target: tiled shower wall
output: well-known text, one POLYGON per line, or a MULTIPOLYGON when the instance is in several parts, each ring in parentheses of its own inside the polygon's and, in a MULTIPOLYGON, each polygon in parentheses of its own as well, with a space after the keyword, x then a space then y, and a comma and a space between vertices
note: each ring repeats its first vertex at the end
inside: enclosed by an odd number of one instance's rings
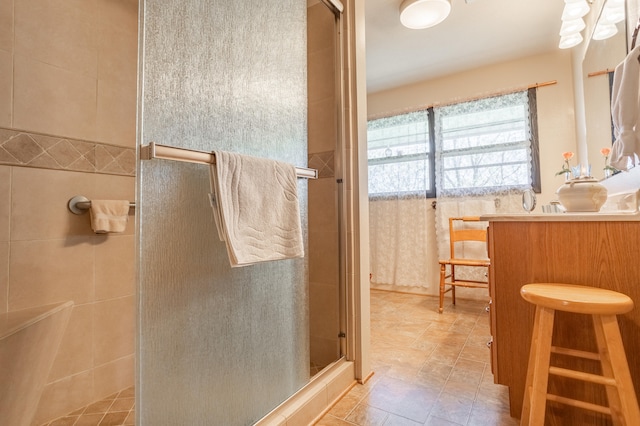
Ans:
POLYGON ((340 355, 339 340, 339 244, 336 171, 336 157, 338 130, 338 108, 336 84, 336 38, 335 18, 333 12, 321 1, 308 8, 307 18, 308 28, 308 98, 309 107, 308 122, 308 166, 319 170, 319 179, 309 181, 309 304, 310 326, 310 356, 312 364, 322 367, 338 359, 340 355))
POLYGON ((67 202, 73 195, 84 195, 91 199, 134 199, 137 35, 137 0, 0 0, 0 313, 69 300, 75 303, 70 321, 50 374, 33 424, 40 424, 132 385, 134 377, 134 242, 133 211, 126 231, 122 234, 96 235, 91 232, 88 214, 77 216, 67 211, 67 202))

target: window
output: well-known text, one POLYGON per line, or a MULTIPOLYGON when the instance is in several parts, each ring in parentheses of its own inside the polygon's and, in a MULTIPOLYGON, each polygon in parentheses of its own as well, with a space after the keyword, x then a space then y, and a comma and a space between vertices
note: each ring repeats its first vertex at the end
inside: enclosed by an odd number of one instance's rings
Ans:
POLYGON ((430 129, 433 115, 431 110, 424 110, 368 121, 368 138, 369 194, 373 196, 421 195, 427 197, 435 197, 434 145, 430 129))
POLYGON ((411 195, 420 194, 427 197, 435 197, 437 179, 439 195, 466 195, 494 193, 516 189, 533 188, 536 192, 540 192, 535 89, 403 114, 369 121, 368 130, 369 192, 371 196, 411 195))
POLYGON ((525 91, 442 107, 435 109, 437 138, 438 191, 443 195, 478 194, 515 189, 535 188, 534 181, 539 181, 537 167, 532 167, 533 158, 537 158, 537 142, 533 143, 533 136, 530 108, 529 92, 525 91))

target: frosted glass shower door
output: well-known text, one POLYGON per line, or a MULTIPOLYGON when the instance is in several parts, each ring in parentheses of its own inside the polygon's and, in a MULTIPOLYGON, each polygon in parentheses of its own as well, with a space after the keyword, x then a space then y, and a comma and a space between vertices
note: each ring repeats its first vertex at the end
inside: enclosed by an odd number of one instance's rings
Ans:
MULTIPOLYGON (((251 425, 309 382, 309 333, 306 259, 284 260, 231 269, 224 244, 218 239, 209 200, 209 169, 204 165, 158 160, 140 162, 137 178, 138 304, 136 411, 138 426, 175 425, 251 425)), ((160 2, 146 0, 141 6, 139 131, 138 144, 156 143, 203 151, 225 150, 283 161, 305 168, 307 160, 306 2, 287 0, 264 0, 257 2, 210 0, 168 0, 160 2)), ((307 242, 307 179, 297 179, 305 247, 307 242)))

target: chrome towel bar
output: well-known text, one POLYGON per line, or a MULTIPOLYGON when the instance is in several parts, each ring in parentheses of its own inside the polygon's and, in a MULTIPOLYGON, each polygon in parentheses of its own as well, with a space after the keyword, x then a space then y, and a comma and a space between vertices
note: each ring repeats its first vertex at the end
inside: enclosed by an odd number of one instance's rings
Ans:
MULTIPOLYGON (((91 206, 91 200, 81 195, 77 195, 70 199, 68 203, 68 207, 71 212, 78 215, 82 214, 89 210, 91 206)), ((130 208, 135 208, 137 204, 130 202, 129 205, 130 208)))
MULTIPOLYGON (((164 159, 203 164, 215 164, 215 156, 213 153, 163 145, 151 142, 147 145, 141 146, 140 153, 141 160, 164 159)), ((296 167, 296 173, 299 178, 318 179, 318 171, 314 169, 300 167, 296 167)))

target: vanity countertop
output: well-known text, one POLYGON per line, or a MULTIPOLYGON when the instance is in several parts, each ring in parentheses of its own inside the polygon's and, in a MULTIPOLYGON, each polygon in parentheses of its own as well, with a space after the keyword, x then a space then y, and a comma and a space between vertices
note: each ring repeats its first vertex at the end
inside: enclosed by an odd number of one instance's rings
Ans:
POLYGON ((627 213, 584 213, 546 213, 542 214, 528 213, 506 214, 488 214, 480 216, 480 220, 494 222, 501 221, 534 222, 563 222, 567 221, 571 222, 612 221, 640 221, 640 212, 635 212, 627 213))

